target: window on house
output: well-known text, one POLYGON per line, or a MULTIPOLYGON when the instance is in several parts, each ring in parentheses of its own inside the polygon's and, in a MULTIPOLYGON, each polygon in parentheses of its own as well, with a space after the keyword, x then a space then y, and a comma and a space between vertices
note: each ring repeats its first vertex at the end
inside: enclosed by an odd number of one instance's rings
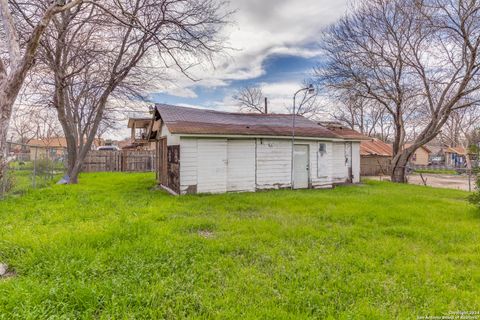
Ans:
POLYGON ((320 143, 319 146, 319 151, 321 155, 325 154, 326 152, 326 144, 324 143, 320 143))

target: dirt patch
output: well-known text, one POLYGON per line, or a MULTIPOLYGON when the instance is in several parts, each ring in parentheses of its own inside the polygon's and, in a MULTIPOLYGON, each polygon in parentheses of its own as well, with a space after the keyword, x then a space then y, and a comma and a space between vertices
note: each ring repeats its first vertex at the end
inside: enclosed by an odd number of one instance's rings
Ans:
MULTIPOLYGON (((459 190, 468 191, 471 187, 471 191, 475 191, 475 179, 473 176, 470 181, 470 187, 469 184, 469 177, 465 175, 451 175, 429 174, 422 174, 427 186, 438 188, 443 188, 459 190)), ((409 176, 409 184, 420 185, 424 185, 420 174, 414 174, 409 176)), ((368 179, 375 180, 390 181, 390 177, 365 177, 368 179)))
POLYGON ((209 239, 214 238, 215 235, 214 235, 213 231, 207 230, 199 230, 198 233, 198 235, 204 238, 209 239))

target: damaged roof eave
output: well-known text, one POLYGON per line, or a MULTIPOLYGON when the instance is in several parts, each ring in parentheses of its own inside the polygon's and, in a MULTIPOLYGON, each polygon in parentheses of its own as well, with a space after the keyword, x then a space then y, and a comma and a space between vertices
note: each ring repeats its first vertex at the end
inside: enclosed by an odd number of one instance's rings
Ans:
MULTIPOLYGON (((188 134, 176 133, 172 134, 180 137, 195 138, 193 137, 208 138, 242 138, 270 139, 274 138, 275 139, 291 140, 293 138, 290 136, 264 135, 236 135, 214 134, 188 134)), ((363 140, 357 139, 334 138, 324 137, 313 137, 295 136, 295 140, 310 140, 315 141, 338 142, 360 142, 363 140)))

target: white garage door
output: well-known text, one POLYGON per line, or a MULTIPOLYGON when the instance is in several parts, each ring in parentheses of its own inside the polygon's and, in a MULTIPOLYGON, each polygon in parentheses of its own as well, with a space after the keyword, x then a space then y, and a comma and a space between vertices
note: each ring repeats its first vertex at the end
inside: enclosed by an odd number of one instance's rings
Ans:
POLYGON ((255 139, 246 140, 208 139, 199 139, 197 153, 198 158, 197 174, 198 178, 197 191, 200 193, 219 193, 228 192, 255 191, 255 139))
POLYGON ((227 191, 235 192, 246 191, 255 191, 255 140, 251 139, 249 140, 228 140, 228 154, 227 177, 227 191))
POLYGON ((198 180, 197 191, 200 193, 221 193, 226 192, 227 188, 227 139, 199 139, 198 142, 198 180))

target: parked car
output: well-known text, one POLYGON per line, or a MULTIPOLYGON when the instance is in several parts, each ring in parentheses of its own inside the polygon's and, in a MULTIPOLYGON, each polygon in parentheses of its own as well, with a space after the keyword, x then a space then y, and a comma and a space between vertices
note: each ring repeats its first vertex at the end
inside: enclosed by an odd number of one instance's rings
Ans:
POLYGON ((444 164, 444 158, 441 156, 432 156, 430 159, 430 165, 440 165, 444 164))
POLYGON ((97 151, 119 151, 120 149, 119 147, 112 145, 110 146, 102 146, 98 147, 97 151))

